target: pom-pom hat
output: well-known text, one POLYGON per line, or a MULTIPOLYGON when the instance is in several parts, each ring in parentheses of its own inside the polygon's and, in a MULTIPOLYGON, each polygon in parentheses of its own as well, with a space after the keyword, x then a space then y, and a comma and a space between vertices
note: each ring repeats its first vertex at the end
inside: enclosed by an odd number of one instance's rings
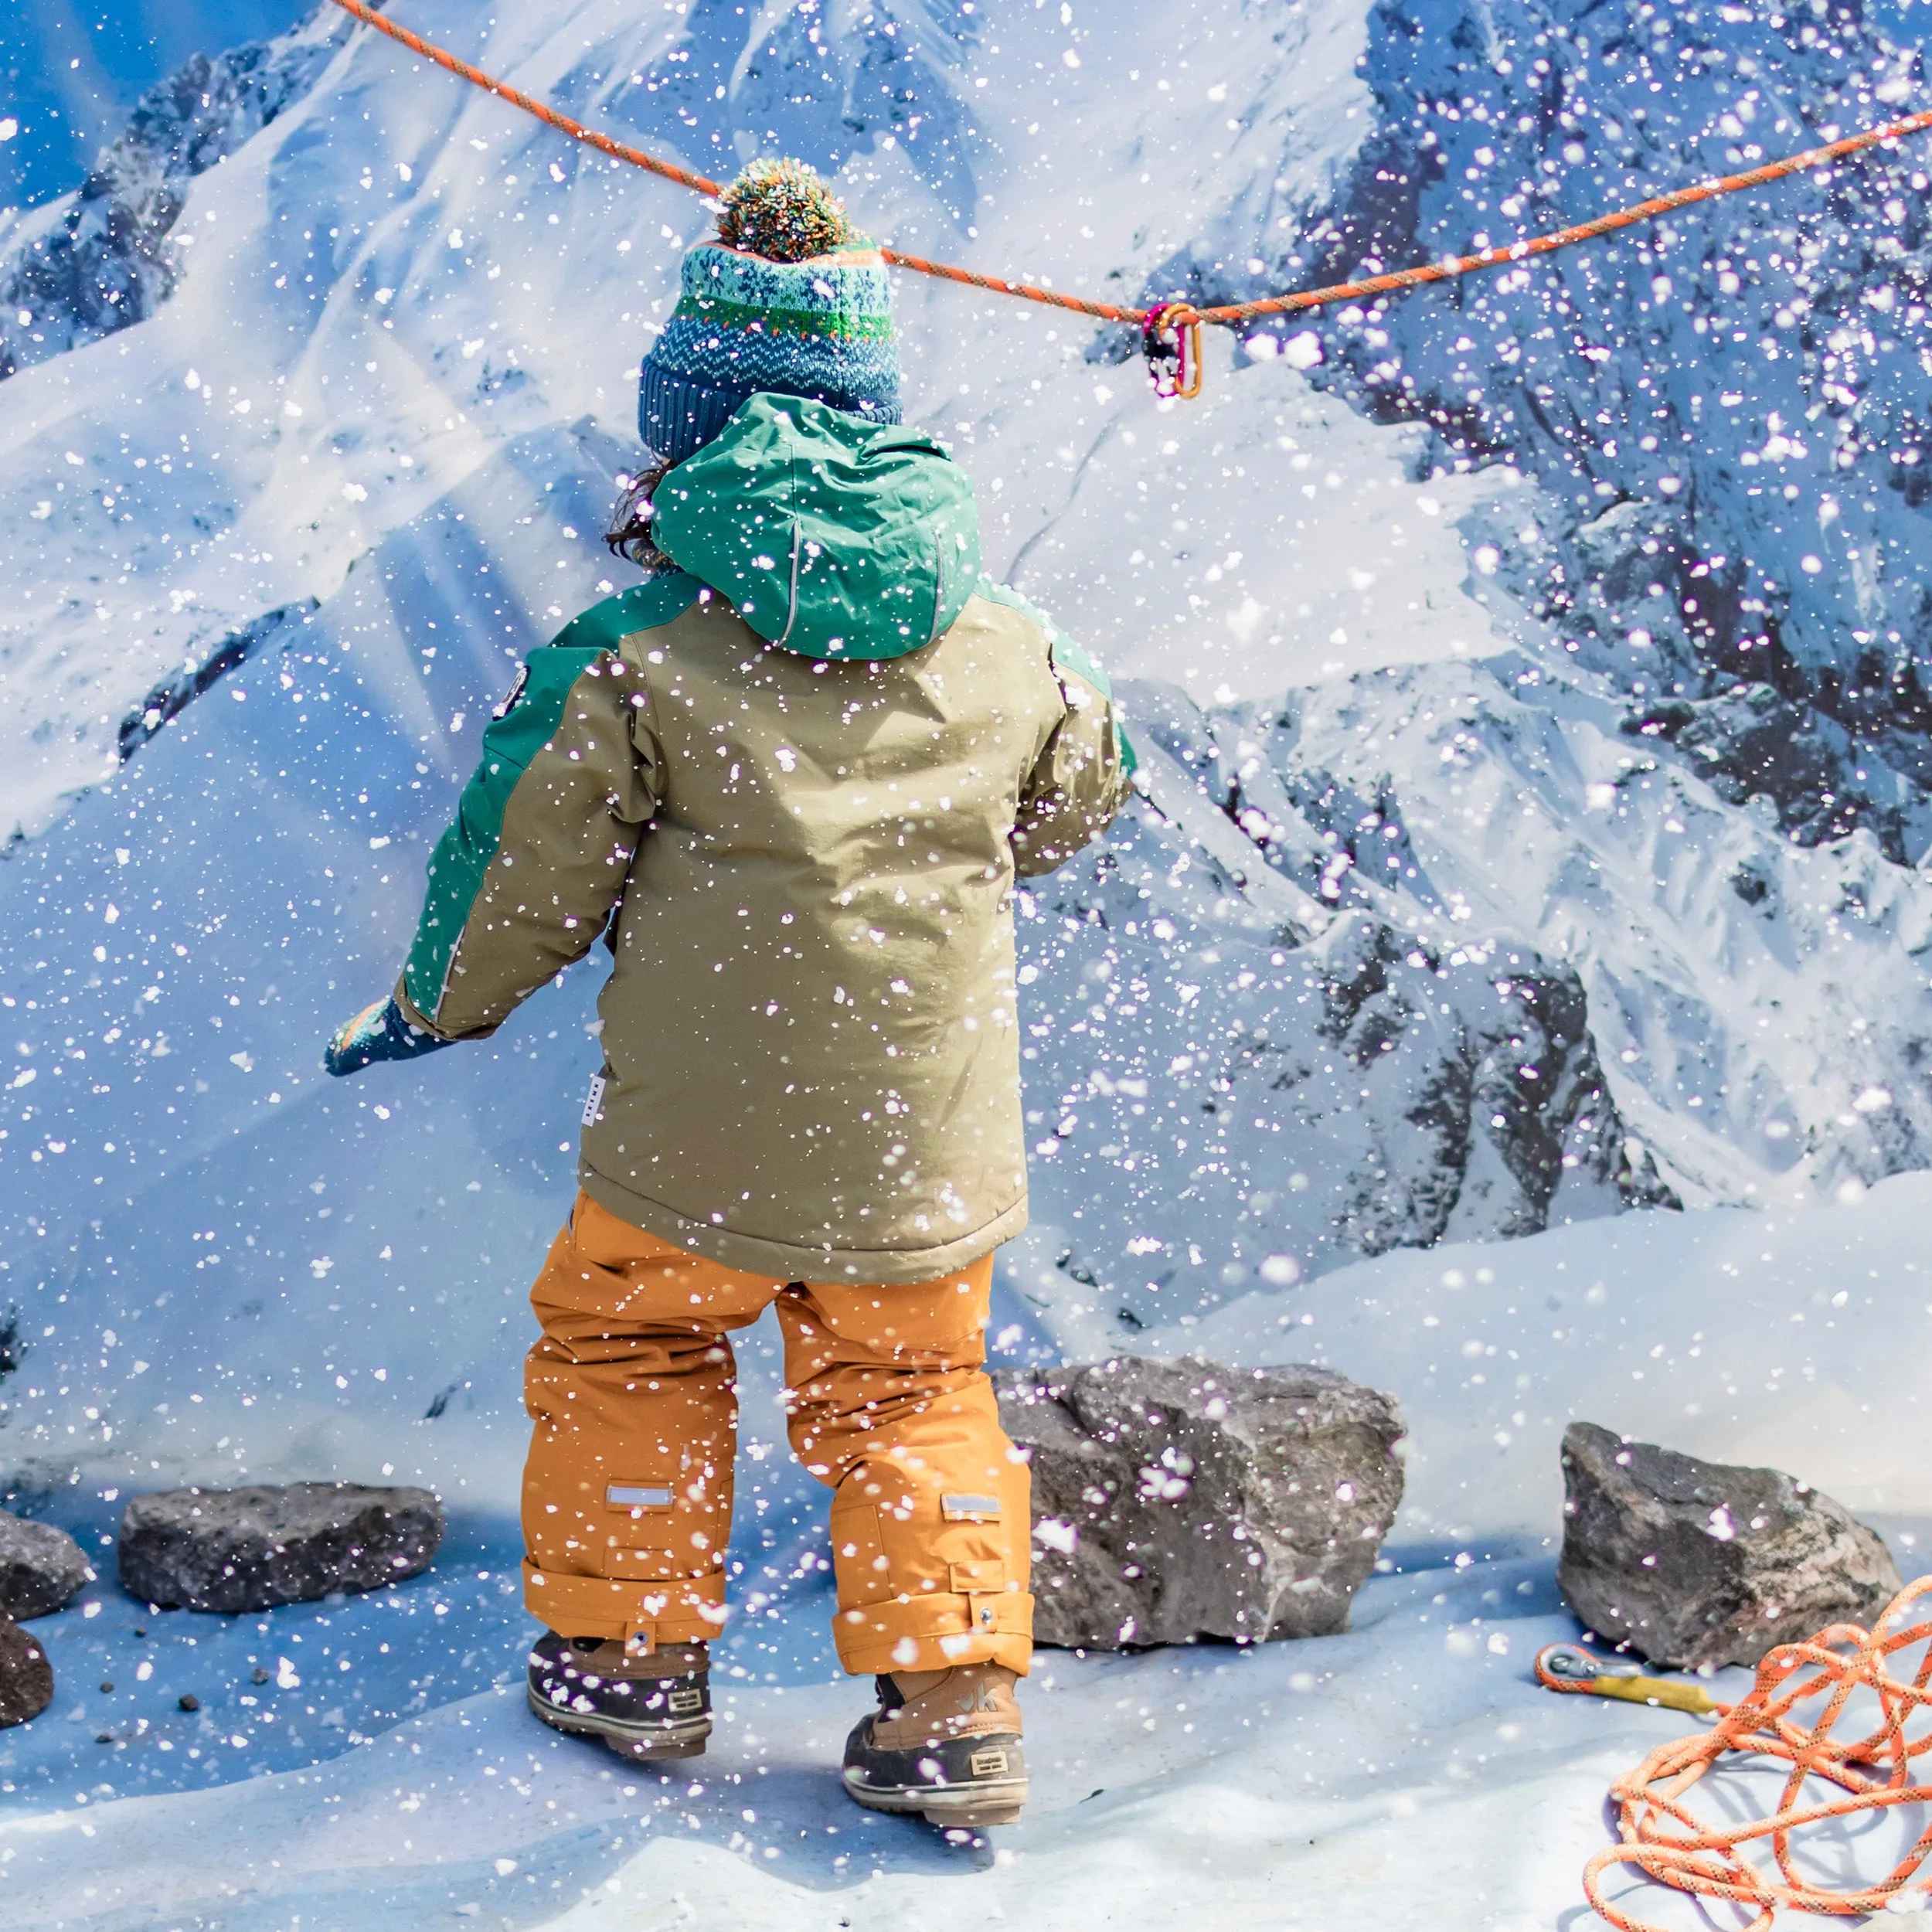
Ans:
POLYGON ((692 247, 682 264, 680 301, 640 370, 639 431, 643 441, 661 458, 679 463, 718 434, 748 396, 761 391, 809 397, 880 424, 900 420, 899 370, 888 273, 877 249, 853 231, 842 206, 811 170, 791 161, 753 162, 726 192, 717 239, 692 247))

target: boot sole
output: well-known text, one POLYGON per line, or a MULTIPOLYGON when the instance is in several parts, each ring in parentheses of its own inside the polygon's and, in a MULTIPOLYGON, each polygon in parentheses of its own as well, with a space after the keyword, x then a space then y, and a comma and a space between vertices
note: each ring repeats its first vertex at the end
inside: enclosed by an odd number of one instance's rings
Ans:
POLYGON ((875 1787, 847 1770, 842 1777, 848 1795, 864 1808, 900 1815, 922 1815, 928 1823, 944 1828, 975 1829, 1015 1823, 1029 1793, 1029 1781, 1022 1778, 973 1785, 903 1787, 875 1787))
POLYGON ((526 1686, 526 1701, 532 1713, 548 1726, 565 1733, 600 1741, 620 1756, 639 1762, 682 1759, 702 1755, 713 1728, 710 1716, 645 1727, 607 1719, 564 1711, 549 1704, 526 1686))

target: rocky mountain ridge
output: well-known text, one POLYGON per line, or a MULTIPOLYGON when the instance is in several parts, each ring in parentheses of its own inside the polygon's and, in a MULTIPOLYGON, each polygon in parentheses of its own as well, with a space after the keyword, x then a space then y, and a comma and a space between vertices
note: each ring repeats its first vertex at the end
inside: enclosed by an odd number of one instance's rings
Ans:
POLYGON ((189 182, 221 162, 309 90, 352 24, 332 8, 322 8, 310 23, 290 34, 192 59, 141 98, 124 132, 106 149, 76 192, 32 212, 0 246, 0 379, 147 319, 175 291, 196 237, 177 232, 189 182))

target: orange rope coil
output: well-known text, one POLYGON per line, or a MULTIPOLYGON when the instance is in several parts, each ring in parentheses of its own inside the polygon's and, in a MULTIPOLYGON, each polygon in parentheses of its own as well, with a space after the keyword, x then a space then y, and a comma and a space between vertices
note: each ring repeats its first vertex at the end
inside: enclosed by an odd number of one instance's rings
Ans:
POLYGON ((1618 1932, 1662 1932, 1609 1900, 1604 1887, 1616 1868, 1632 1866, 1658 1883, 1702 1899, 1723 1900, 1756 1913, 1743 1932, 1769 1932, 1779 1907, 1844 1917, 1879 1912, 1909 1885, 1932 1853, 1932 1821, 1884 1879, 1836 1889, 1801 1874, 1794 1859, 1794 1836, 1826 1821, 1909 1805, 1932 1805, 1932 1782, 1914 1782, 1915 1764, 1932 1747, 1932 1620, 1900 1628, 1908 1606, 1932 1591, 1930 1575, 1895 1596, 1869 1632, 1851 1623, 1831 1625, 1807 1641, 1776 1646, 1758 1665, 1753 1689, 1734 1706, 1718 1705, 1713 1729, 1659 1746, 1611 1787, 1622 1842, 1596 1853, 1586 1866, 1582 1883, 1592 1908, 1618 1932), (1777 1806, 1766 1817, 1734 1824, 1711 1825, 1681 1801, 1692 1785, 1731 1753, 1781 1762, 1790 1767, 1777 1806), (1878 1705, 1876 1726, 1851 1738, 1835 1734, 1850 1699, 1860 1689, 1872 1694, 1878 1705), (1834 1800, 1806 1799, 1805 1787, 1818 1778, 1847 1794, 1834 1800), (1821 1698, 1824 1706, 1808 1726, 1792 1716, 1797 1707, 1821 1698), (1919 1648, 1909 1676, 1896 1673, 1893 1661, 1919 1648))
MULTIPOLYGON (((1165 311, 1165 327, 1197 330, 1201 323, 1234 326, 1266 316, 1298 313, 1506 267, 1531 257, 1550 253, 1701 202, 1755 187, 1932 128, 1932 111, 1925 111, 1740 173, 1709 179, 1554 232, 1502 247, 1321 288, 1199 310, 1182 302, 1143 310, 1107 304, 917 257, 887 247, 880 250, 885 260, 902 269, 1041 304, 1147 329, 1149 317, 1165 311)), ((454 74, 528 112, 560 132, 614 158, 714 198, 722 192, 721 184, 588 128, 383 16, 363 0, 333 0, 346 12, 454 74)), ((1199 393, 1198 356, 1193 384, 1172 392, 1191 396, 1199 393)))

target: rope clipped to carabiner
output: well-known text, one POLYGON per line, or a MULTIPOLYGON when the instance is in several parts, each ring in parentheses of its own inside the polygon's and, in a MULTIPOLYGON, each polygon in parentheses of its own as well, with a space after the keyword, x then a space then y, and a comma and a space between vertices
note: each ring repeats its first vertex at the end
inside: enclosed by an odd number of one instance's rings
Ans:
POLYGON ((1203 376, 1201 345, 1202 318, 1189 304, 1177 301, 1154 305, 1142 321, 1142 351, 1155 394, 1160 398, 1193 399, 1201 393, 1203 376))
POLYGON ((1662 1932, 1621 1887, 1633 1873, 1701 1901, 1724 1901, 1749 1913, 1747 1932, 1770 1932, 1780 1909, 1845 1917, 1925 1906, 1932 1835, 1920 1824, 1932 1792, 1932 1622, 1907 1623, 1908 1613, 1932 1595, 1932 1575, 1901 1590, 1869 1631, 1847 1622, 1829 1624, 1808 1641, 1774 1645, 1759 1662, 1750 1690, 1729 1705, 1685 1680, 1645 1678, 1572 1644, 1549 1646, 1536 1659, 1536 1679, 1549 1689, 1666 1706, 1715 1719, 1709 1727, 1660 1743, 1610 1787, 1620 1842, 1596 1852, 1583 1869, 1583 1889, 1596 1914, 1618 1932, 1662 1932), (1781 1775, 1781 1787, 1766 1779, 1693 1809, 1687 1794, 1708 1772, 1719 1767, 1781 1775), (1862 1879, 1844 1856, 1848 1841, 1861 1837, 1896 1861, 1883 1876, 1862 1879), (1896 1843, 1888 1839, 1874 1814, 1906 1811, 1896 1843))
MULTIPOLYGON (((1869 148, 1932 129, 1930 108, 1736 174, 1702 181, 1549 233, 1343 284, 1200 310, 1177 301, 1143 311, 922 258, 884 246, 879 250, 886 263, 907 270, 1108 321, 1141 324, 1143 349, 1157 395, 1189 400, 1201 393, 1200 328, 1204 323, 1237 328, 1264 317, 1292 315, 1515 265, 1524 259, 1563 250, 1702 201, 1761 186, 1790 175, 1821 168, 1869 148)), ((545 122, 567 137, 709 197, 721 193, 721 184, 585 126, 389 19, 368 0, 333 0, 335 4, 362 22, 474 85, 545 122)))

